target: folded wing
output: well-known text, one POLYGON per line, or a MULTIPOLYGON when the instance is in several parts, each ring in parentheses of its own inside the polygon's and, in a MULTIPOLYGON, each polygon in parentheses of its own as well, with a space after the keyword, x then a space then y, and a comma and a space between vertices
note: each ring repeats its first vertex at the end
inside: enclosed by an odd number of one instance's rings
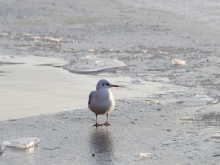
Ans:
POLYGON ((92 98, 94 95, 96 91, 92 91, 91 93, 90 91, 88 104, 91 104, 92 98))

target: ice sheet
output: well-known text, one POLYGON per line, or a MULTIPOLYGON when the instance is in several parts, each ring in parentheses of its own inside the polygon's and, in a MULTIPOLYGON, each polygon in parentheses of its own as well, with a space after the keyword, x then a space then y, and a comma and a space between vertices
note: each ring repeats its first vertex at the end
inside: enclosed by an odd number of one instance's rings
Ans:
POLYGON ((97 72, 105 70, 117 68, 126 67, 126 66, 123 62, 116 59, 103 58, 99 58, 94 56, 86 56, 82 58, 74 60, 69 64, 65 66, 65 69, 69 70, 71 72, 76 73, 80 73, 84 74, 86 73, 97 72))

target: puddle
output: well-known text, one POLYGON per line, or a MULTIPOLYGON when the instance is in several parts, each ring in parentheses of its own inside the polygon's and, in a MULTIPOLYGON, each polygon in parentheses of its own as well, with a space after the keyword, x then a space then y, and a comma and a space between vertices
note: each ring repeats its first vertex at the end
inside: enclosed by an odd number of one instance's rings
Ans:
POLYGON ((40 114, 57 112, 79 106, 83 107, 87 107, 87 97, 85 98, 79 93, 87 93, 90 89, 85 86, 90 81, 82 82, 88 76, 80 75, 74 75, 65 70, 56 67, 52 67, 49 65, 63 65, 67 62, 59 59, 51 58, 40 57, 30 56, 27 57, 19 57, 9 58, 1 57, 0 60, 2 62, 10 62, 19 63, 21 62, 25 64, 13 65, 5 65, 1 66, 1 71, 6 72, 10 72, 0 77, 1 94, 0 98, 1 102, 1 115, 0 120, 6 120, 10 118, 18 118, 37 115, 40 114))
POLYGON ((106 73, 93 76, 89 75, 71 73, 67 70, 61 69, 61 66, 65 65, 68 61, 54 58, 32 56, 22 57, 0 56, 0 62, 4 63, 8 65, 0 65, 1 73, 5 76, 0 76, 1 96, 0 94, 1 105, 0 114, 1 112, 0 120, 6 120, 19 118, 49 113, 53 113, 65 110, 71 110, 84 107, 87 107, 88 97, 89 93, 95 89, 97 81, 102 78, 108 78, 111 82, 120 86, 119 88, 113 88, 112 91, 116 99, 133 98, 140 98, 153 96, 159 94, 164 94, 175 91, 182 91, 186 89, 184 88, 166 83, 148 82, 138 79, 133 79, 129 77, 112 77, 106 73), (16 65, 9 65, 12 63, 16 63, 16 65))

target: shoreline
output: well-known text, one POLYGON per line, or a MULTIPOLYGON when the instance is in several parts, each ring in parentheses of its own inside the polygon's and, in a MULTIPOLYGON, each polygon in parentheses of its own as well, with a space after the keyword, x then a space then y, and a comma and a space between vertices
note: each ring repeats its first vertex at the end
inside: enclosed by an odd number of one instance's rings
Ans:
POLYGON ((2 110, 0 110, 1 115, 0 120, 11 120, 35 115, 52 113, 62 111, 66 109, 74 109, 78 107, 87 107, 88 97, 90 91, 95 90, 96 82, 103 77, 107 78, 111 81, 121 86, 118 90, 114 89, 112 90, 116 99, 129 98, 134 98, 151 97, 157 94, 167 94, 173 92, 183 91, 187 89, 173 85, 156 82, 150 82, 152 81, 145 82, 140 79, 135 80, 129 77, 122 76, 118 77, 113 77, 108 74, 104 73, 94 76, 82 74, 75 74, 56 66, 62 66, 66 64, 66 61, 54 58, 30 56, 22 57, 8 57, 0 56, 0 62, 2 62, 1 71, 3 71, 3 76, 0 77, 0 85, 3 89, 0 98, 2 102, 1 106, 2 110), (147 89, 148 86, 155 87, 151 89, 147 89), (147 93, 143 95, 142 91, 146 91, 147 93))

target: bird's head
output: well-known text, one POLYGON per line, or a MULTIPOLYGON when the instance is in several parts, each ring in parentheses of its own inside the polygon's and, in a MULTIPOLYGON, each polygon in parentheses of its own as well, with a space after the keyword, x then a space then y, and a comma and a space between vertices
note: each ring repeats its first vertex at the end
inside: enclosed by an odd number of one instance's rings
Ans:
POLYGON ((97 82, 96 90, 104 88, 108 88, 106 89, 113 87, 118 87, 118 85, 114 85, 109 82, 109 81, 105 79, 100 79, 102 80, 99 80, 98 84, 97 82))

